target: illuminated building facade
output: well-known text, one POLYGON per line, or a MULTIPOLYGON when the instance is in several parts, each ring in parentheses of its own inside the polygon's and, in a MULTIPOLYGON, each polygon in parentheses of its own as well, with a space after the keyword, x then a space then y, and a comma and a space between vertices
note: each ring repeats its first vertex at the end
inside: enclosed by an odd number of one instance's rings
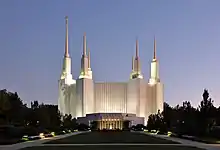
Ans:
POLYGON ((80 123, 82 123, 86 124, 91 125, 93 121, 96 121, 97 123, 97 128, 102 130, 103 129, 123 129, 124 125, 124 121, 129 121, 130 126, 136 124, 144 124, 144 117, 138 117, 134 114, 122 113, 95 113, 91 114, 88 114, 84 117, 80 117, 76 120, 80 123))
POLYGON ((84 33, 83 40, 83 53, 81 59, 81 69, 79 77, 75 81, 71 73, 71 59, 69 55, 68 42, 68 19, 66 16, 66 26, 65 47, 65 51, 64 55, 62 72, 59 81, 59 87, 58 108, 62 114, 70 114, 74 117, 79 118, 86 118, 91 114, 99 113, 106 114, 125 114, 135 114, 138 121, 138 117, 144 118, 144 124, 146 124, 149 115, 154 114, 158 112, 158 110, 163 111, 163 85, 160 80, 159 75, 158 61, 156 57, 156 41, 154 38, 154 52, 153 59, 151 65, 150 77, 149 81, 144 80, 144 77, 141 71, 141 66, 139 54, 138 40, 136 40, 136 52, 135 57, 132 58, 132 70, 130 75, 130 79, 126 82, 94 82, 92 75, 93 74, 90 62, 90 51, 87 47, 86 36, 84 33))

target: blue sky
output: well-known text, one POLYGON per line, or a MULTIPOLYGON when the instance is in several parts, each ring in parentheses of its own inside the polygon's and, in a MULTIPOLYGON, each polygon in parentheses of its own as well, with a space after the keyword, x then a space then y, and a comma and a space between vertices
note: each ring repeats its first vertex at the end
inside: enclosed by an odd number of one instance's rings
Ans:
POLYGON ((59 0, 0 0, 0 7, 0 88, 18 92, 22 99, 28 104, 35 99, 41 102, 57 104, 58 88, 58 80, 61 72, 64 49, 65 31, 65 23, 64 16, 69 15, 69 46, 72 59, 72 71, 75 78, 78 77, 80 68, 80 59, 82 51, 82 38, 84 31, 87 34, 88 46, 91 50, 91 62, 95 80, 98 81, 128 81, 131 70, 131 58, 134 53, 136 36, 139 40, 140 54, 143 74, 147 81, 149 77, 150 63, 153 53, 153 38, 156 34, 157 44, 157 51, 160 64, 160 74, 161 80, 165 85, 165 101, 174 106, 185 100, 191 101, 194 106, 198 105, 204 88, 208 88, 212 97, 215 101, 216 106, 220 104, 220 96, 219 92, 220 86, 220 58, 220 20, 219 22, 220 14, 220 0, 184 0, 182 1, 172 0, 67 0, 63 1, 59 0))

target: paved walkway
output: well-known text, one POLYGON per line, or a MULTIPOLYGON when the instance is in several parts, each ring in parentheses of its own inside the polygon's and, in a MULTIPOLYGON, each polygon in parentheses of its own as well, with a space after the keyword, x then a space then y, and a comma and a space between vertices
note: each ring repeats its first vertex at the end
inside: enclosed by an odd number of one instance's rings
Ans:
POLYGON ((154 136, 156 137, 165 139, 170 140, 176 142, 178 142, 184 145, 193 146, 200 148, 206 149, 209 150, 220 150, 220 144, 207 144, 194 141, 183 139, 174 137, 170 137, 166 135, 150 134, 151 133, 142 132, 148 135, 154 136))
POLYGON ((64 138, 74 135, 76 135, 81 133, 83 132, 73 132, 73 133, 62 135, 57 136, 53 137, 50 137, 42 139, 30 141, 18 143, 10 145, 0 145, 0 150, 18 150, 26 147, 39 146, 46 142, 53 140, 64 138))

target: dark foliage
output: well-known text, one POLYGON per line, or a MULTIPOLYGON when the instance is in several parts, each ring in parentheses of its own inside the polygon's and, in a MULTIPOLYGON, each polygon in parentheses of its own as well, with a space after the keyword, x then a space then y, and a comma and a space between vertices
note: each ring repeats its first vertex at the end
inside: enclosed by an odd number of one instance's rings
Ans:
POLYGON ((90 126, 92 131, 97 130, 98 130, 98 121, 92 121, 90 126))
POLYGON ((89 126, 85 124, 79 124, 77 127, 79 131, 88 131, 89 130, 89 126))
POLYGON ((42 132, 46 133, 50 132, 65 133, 64 130, 75 130, 77 127, 76 119, 74 118, 70 115, 61 116, 60 112, 58 110, 58 106, 56 105, 39 104, 38 101, 35 101, 31 102, 31 106, 29 109, 22 101, 19 97, 17 93, 8 92, 8 91, 4 89, 5 90, 0 90, 0 141, 1 143, 1 139, 12 138, 20 138, 24 135, 37 135, 42 132))
POLYGON ((162 113, 158 112, 157 114, 153 114, 149 116, 147 127, 148 130, 158 130, 162 132, 172 131, 181 136, 182 135, 203 136, 213 136, 217 137, 219 135, 220 131, 218 127, 219 125, 220 127, 220 108, 216 108, 213 104, 213 100, 209 97, 209 93, 207 89, 205 89, 202 95, 202 100, 199 105, 198 108, 193 108, 190 103, 189 101, 184 101, 182 105, 182 106, 177 105, 176 107, 172 107, 170 106, 166 103, 164 103, 164 110, 162 113))

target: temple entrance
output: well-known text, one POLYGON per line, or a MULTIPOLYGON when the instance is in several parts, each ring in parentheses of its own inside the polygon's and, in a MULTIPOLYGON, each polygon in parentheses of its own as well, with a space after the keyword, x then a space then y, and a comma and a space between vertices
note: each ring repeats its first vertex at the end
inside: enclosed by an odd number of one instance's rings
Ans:
POLYGON ((98 121, 98 128, 101 130, 105 129, 109 130, 122 129, 123 127, 123 121, 122 120, 118 120, 114 119, 116 120, 102 120, 98 121))
POLYGON ((103 124, 103 127, 106 126, 105 130, 106 129, 111 129, 109 130, 116 129, 117 128, 116 124, 113 122, 104 122, 106 125, 103 124))
POLYGON ((118 130, 126 129, 130 127, 130 121, 117 119, 102 119, 104 120, 93 121, 93 126, 92 124, 93 128, 92 126, 93 129, 97 129, 104 130, 102 129, 111 130, 116 130, 120 129, 118 130))
POLYGON ((111 123, 109 129, 112 130, 113 129, 113 125, 111 123))

